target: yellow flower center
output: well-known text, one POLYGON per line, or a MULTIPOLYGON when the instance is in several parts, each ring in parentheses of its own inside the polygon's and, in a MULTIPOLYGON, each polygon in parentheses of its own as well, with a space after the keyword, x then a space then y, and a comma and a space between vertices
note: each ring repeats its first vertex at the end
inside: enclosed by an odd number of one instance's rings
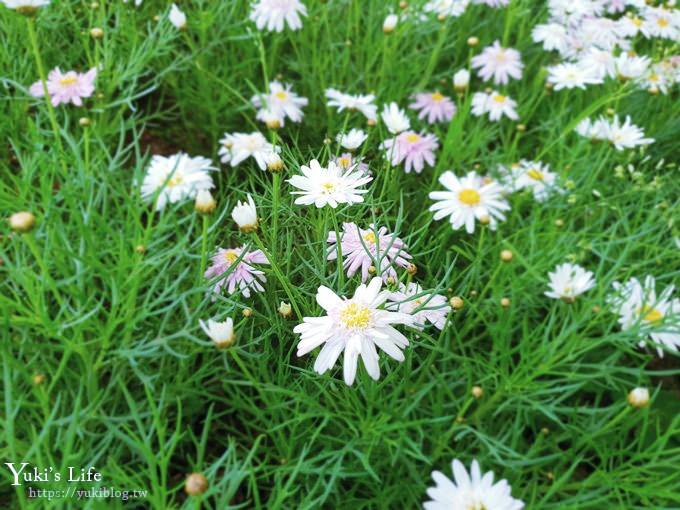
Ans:
POLYGON ((344 157, 344 156, 338 158, 338 163, 341 167, 346 168, 350 167, 351 161, 349 157, 344 157))
POLYGON ((168 187, 173 187, 178 185, 182 183, 182 176, 176 174, 167 180, 166 185, 168 187))
POLYGON ((77 81, 77 77, 75 76, 68 76, 59 80, 60 85, 69 86, 74 85, 77 81))
POLYGON ((414 133, 413 133, 406 135, 406 140, 410 143, 414 143, 420 140, 420 136, 414 133))
POLYGON ((542 181, 544 178, 544 174, 538 170, 533 168, 527 172, 527 174, 530 178, 535 180, 542 181))
POLYGON ((436 102, 441 102, 444 98, 444 97, 441 93, 437 91, 431 95, 432 100, 436 102))
POLYGON ((654 324, 658 324, 663 320, 664 314, 660 310, 650 307, 652 306, 644 305, 641 311, 642 315, 642 320, 654 324))
POLYGON ((230 264, 234 263, 238 258, 238 254, 233 250, 229 250, 224 253, 224 257, 226 261, 230 264))
POLYGON ((374 232, 370 231, 363 235, 363 237, 364 241, 369 244, 375 244, 376 238, 374 232))
POLYGON ((275 96, 276 97, 281 100, 285 100, 287 97, 287 93, 283 91, 279 91, 274 94, 275 96))
POLYGON ((362 305, 355 303, 349 303, 342 311, 340 315, 340 320, 346 328, 354 328, 365 329, 371 322, 372 315, 370 309, 362 305))
POLYGON ((492 97, 494 101, 500 103, 504 103, 506 100, 506 96, 500 94, 496 94, 492 97))
POLYGON ((660 81, 660 76, 656 74, 652 74, 648 77, 648 81, 654 83, 656 83, 660 81))
POLYGON ((666 18, 658 18, 657 21, 658 26, 662 28, 664 28, 668 26, 669 24, 669 20, 666 18))
POLYGON ((335 183, 333 182, 328 181, 324 183, 323 182, 322 186, 325 192, 330 193, 332 193, 335 189, 335 183))
POLYGON ((469 206, 474 206, 478 204, 481 199, 480 194, 476 190, 470 189, 464 189, 459 192, 458 198, 461 202, 469 206))
POLYGON ((642 21, 640 18, 636 17, 635 17, 631 20, 633 24, 639 27, 642 23, 642 21))

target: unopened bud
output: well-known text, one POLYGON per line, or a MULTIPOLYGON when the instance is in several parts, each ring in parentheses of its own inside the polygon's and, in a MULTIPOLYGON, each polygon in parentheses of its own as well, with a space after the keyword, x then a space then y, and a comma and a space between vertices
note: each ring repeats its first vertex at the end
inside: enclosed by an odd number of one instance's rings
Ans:
POLYGON ((24 233, 32 230, 35 224, 35 216, 31 213, 26 211, 23 211, 12 214, 9 219, 9 224, 11 229, 17 232, 24 233))
POLYGON ((192 473, 186 478, 185 485, 184 489, 186 493, 191 496, 195 496, 203 494, 208 488, 208 481, 206 477, 201 473, 192 473))

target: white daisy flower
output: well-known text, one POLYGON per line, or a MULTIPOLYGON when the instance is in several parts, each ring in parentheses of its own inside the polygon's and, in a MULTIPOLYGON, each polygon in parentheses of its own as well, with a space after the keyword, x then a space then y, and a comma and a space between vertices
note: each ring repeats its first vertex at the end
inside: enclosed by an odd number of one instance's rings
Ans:
POLYGON ((606 138, 618 151, 634 148, 641 145, 647 145, 653 143, 655 139, 649 138, 645 138, 643 130, 631 122, 630 116, 626 116, 624 123, 622 125, 618 116, 614 116, 613 120, 608 123, 606 131, 606 138))
POLYGON ((640 78, 647 70, 651 62, 649 58, 645 56, 641 57, 637 56, 632 56, 625 52, 624 52, 615 59, 615 65, 617 76, 623 80, 640 78))
POLYGON ((511 48, 505 48, 501 47, 500 43, 497 39, 492 46, 485 47, 482 53, 472 58, 471 63, 472 67, 478 69, 478 75, 485 81, 492 79, 496 85, 507 84, 510 78, 515 79, 521 79, 523 67, 519 51, 511 48))
POLYGON ((605 118, 601 117, 592 122, 589 118, 584 119, 577 124, 575 131, 580 135, 593 141, 599 141, 607 139, 609 124, 605 118))
POLYGON ((268 162, 272 154, 280 152, 280 147, 276 147, 267 141, 265 137, 259 132, 253 132, 251 133, 226 133, 220 142, 222 146, 219 151, 222 163, 228 163, 233 167, 235 167, 248 158, 253 157, 261 170, 266 170, 268 162))
POLYGON ((422 288, 419 284, 411 282, 406 286, 400 283, 398 291, 392 292, 389 297, 389 301, 386 308, 392 310, 409 314, 413 316, 414 328, 423 329, 428 322, 434 325, 437 329, 442 330, 446 324, 446 320, 451 308, 446 297, 441 295, 424 292, 422 288))
POLYGON ((322 167, 317 160, 312 160, 308 166, 301 166, 302 175, 295 175, 287 182, 301 191, 291 191, 292 195, 301 195, 295 200, 295 204, 302 205, 309 205, 314 204, 318 209, 328 205, 334 209, 340 204, 350 204, 363 202, 363 196, 368 190, 359 187, 371 181, 371 177, 353 167, 345 170, 330 161, 327 168, 322 167))
POLYGON ((423 8, 425 12, 432 12, 442 17, 458 17, 464 13, 470 2, 469 0, 431 0, 425 4, 423 8))
POLYGON ((156 204, 156 210, 163 210, 168 203, 175 203, 181 200, 190 198, 194 199, 199 191, 213 188, 214 184, 209 172, 216 169, 210 160, 201 156, 191 157, 184 153, 179 153, 168 157, 157 155, 153 156, 141 186, 142 197, 146 200, 152 199, 157 193, 156 204))
POLYGON ((377 107, 374 103, 375 95, 371 94, 365 95, 354 95, 346 94, 332 88, 327 88, 324 94, 328 100, 328 106, 337 107, 339 112, 346 110, 354 111, 358 111, 364 115, 367 119, 373 121, 377 120, 377 107))
POLYGON ((302 28, 302 23, 301 16, 307 16, 306 6, 299 0, 258 0, 253 3, 251 8, 250 19, 254 21, 258 30, 262 30, 282 32, 287 24, 291 30, 297 30, 302 28))
POLYGON ((640 27, 640 30, 646 38, 655 37, 665 38, 677 42, 680 38, 680 15, 676 9, 668 9, 664 7, 647 7, 643 12, 643 21, 640 27))
POLYGON ((490 93, 478 92, 473 95, 472 104, 472 114, 476 116, 481 116, 488 114, 490 121, 498 121, 504 115, 513 120, 517 120, 519 117, 516 111, 517 103, 508 96, 500 94, 496 91, 491 91, 490 93))
POLYGON ((439 471, 432 471, 432 477, 436 485, 427 489, 427 494, 432 500, 423 504, 424 510, 518 510, 524 509, 524 503, 512 497, 510 485, 504 479, 494 483, 494 472, 488 472, 482 475, 478 461, 473 459, 469 475, 462 462, 455 458, 452 463, 452 471, 455 479, 451 480, 439 471))
POLYGON ((590 69, 586 67, 581 63, 574 63, 569 62, 551 66, 547 68, 549 75, 547 81, 554 85, 554 90, 558 91, 566 88, 567 89, 579 88, 585 90, 586 85, 602 83, 602 78, 594 75, 590 69))
POLYGON ((340 354, 344 352, 343 371, 344 380, 347 385, 352 385, 355 379, 359 357, 361 357, 367 372, 372 379, 379 380, 380 371, 376 346, 397 361, 404 361, 402 349, 409 345, 408 339, 392 326, 399 324, 411 324, 412 318, 408 314, 384 310, 382 307, 389 295, 389 291, 381 291, 382 282, 381 278, 373 278, 368 285, 360 284, 351 299, 340 297, 324 285, 319 287, 315 299, 327 314, 320 317, 305 317, 302 323, 294 327, 294 332, 301 335, 297 348, 297 356, 303 356, 323 344, 314 364, 314 369, 318 374, 323 374, 334 366, 340 354))
POLYGON ((233 319, 228 317, 225 321, 221 322, 210 319, 206 323, 199 319, 199 324, 205 333, 214 343, 216 347, 222 349, 230 347, 236 341, 236 336, 234 332, 233 319))
POLYGON ((400 109, 396 102, 392 102, 392 103, 384 105, 381 117, 389 132, 393 134, 397 134, 410 129, 410 121, 404 110, 400 109))
POLYGON ((288 118, 293 122, 300 122, 303 117, 302 107, 307 106, 308 102, 307 98, 299 96, 293 92, 291 84, 283 84, 275 80, 269 84, 269 89, 267 93, 253 96, 250 101, 258 110, 256 118, 269 126, 276 127, 283 126, 286 118, 288 118))
POLYGON ((616 78, 617 74, 616 67, 616 58, 612 52, 607 50, 602 50, 595 47, 590 47, 583 55, 579 57, 578 64, 581 70, 588 72, 589 76, 601 80, 597 83, 601 83, 604 78, 616 78))
POLYGON ((466 230, 470 234, 474 232, 476 220, 489 224, 491 229, 495 229, 498 221, 505 220, 504 211, 510 210, 510 206, 503 197, 503 188, 495 181, 487 182, 474 172, 469 172, 465 177, 459 178, 451 171, 446 171, 439 177, 439 181, 448 191, 432 191, 428 196, 436 202, 428 210, 435 211, 434 219, 439 220, 448 216, 453 229, 457 230, 464 226, 466 230))
POLYGON ((546 24, 537 24, 532 30, 532 38, 534 42, 541 43, 546 51, 556 50, 560 53, 564 53, 568 47, 568 36, 566 27, 557 23, 550 23, 546 24))
POLYGON ((518 191, 524 189, 530 189, 535 199, 540 202, 545 201, 550 195, 553 192, 561 193, 563 190, 557 186, 557 181, 558 175, 550 170, 550 166, 539 161, 522 160, 517 164, 513 164, 509 170, 502 167, 501 173, 503 174, 503 184, 514 191, 518 191))
POLYGON ((546 296, 556 299, 560 299, 568 303, 574 302, 577 297, 595 286, 594 274, 580 266, 569 263, 565 263, 557 266, 554 271, 549 273, 549 291, 545 292, 546 296))
POLYGON ((46 6, 50 4, 50 0, 2 0, 2 2, 7 8, 15 10, 20 13, 29 15, 34 13, 41 7, 46 6))
POLYGON ((337 135, 336 139, 339 144, 344 148, 348 150, 353 151, 359 148, 364 142, 368 137, 368 136, 363 130, 359 129, 352 129, 346 133, 341 133, 337 135))
MULTIPOLYGON (((674 286, 670 284, 658 297, 656 293, 656 282, 652 276, 648 275, 642 285, 635 277, 622 284, 618 282, 613 282, 614 294, 608 297, 608 301, 619 315, 619 323, 623 330, 628 330, 636 326, 640 326, 640 332, 645 337, 649 336, 657 348, 657 352, 660 357, 664 356, 664 347, 677 352, 680 345, 680 299, 673 298, 674 286)), ((643 347, 646 341, 641 340, 638 346, 643 347)))

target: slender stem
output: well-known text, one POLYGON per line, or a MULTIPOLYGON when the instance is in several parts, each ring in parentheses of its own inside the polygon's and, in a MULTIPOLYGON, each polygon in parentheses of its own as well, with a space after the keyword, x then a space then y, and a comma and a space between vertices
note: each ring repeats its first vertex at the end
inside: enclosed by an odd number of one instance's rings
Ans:
POLYGON ((333 209, 331 214, 332 216, 333 224, 336 234, 336 245, 338 268, 338 272, 339 288, 344 288, 344 280, 343 263, 341 243, 342 234, 340 230, 335 209, 333 209))
POLYGON ((202 228, 201 251, 201 261, 199 277, 199 282, 205 273, 207 262, 207 235, 208 225, 209 221, 208 214, 203 214, 202 223, 202 228))
POLYGON ((273 172, 272 193, 272 222, 271 239, 270 244, 273 257, 277 257, 278 221, 280 194, 280 176, 279 172, 273 172))
POLYGON ((48 114, 59 152, 62 168, 66 174, 67 169, 64 158, 63 149, 60 132, 56 117, 56 113, 52 104, 47 85, 47 78, 42 60, 38 43, 37 34, 35 28, 35 21, 33 17, 27 17, 27 22, 29 37, 34 55, 36 66, 41 83, 42 83, 44 96, 48 111, 48 114))
POLYGON ((283 287, 297 316, 301 319, 303 316, 293 295, 292 289, 289 285, 288 281, 284 276, 279 267, 276 261, 267 250, 256 231, 254 232, 253 237, 257 246, 263 253, 267 259, 275 275, 283 287))

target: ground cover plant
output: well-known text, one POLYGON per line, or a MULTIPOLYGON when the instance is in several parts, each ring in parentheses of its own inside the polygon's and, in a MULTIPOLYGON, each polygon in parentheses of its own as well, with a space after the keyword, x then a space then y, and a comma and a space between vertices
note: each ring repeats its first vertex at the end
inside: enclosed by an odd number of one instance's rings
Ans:
POLYGON ((2 367, 0 505, 6 508, 235 508, 620 509, 680 507, 680 300, 674 286, 680 273, 678 145, 680 141, 680 15, 674 4, 633 0, 452 0, 399 2, 358 0, 129 0, 3 0, 0 9, 0 131, 1 279, 2 367))

